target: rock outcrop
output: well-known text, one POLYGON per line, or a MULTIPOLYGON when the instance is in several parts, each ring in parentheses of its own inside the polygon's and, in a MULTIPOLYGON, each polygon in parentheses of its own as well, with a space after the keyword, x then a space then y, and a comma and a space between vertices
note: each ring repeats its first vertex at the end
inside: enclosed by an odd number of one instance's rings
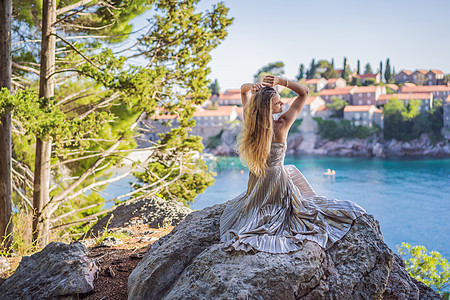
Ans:
POLYGON ((219 204, 200 211, 193 212, 168 235, 156 242, 131 274, 128 283, 128 299, 343 299, 431 299, 440 299, 438 294, 432 290, 417 283, 407 274, 402 264, 384 242, 377 222, 371 215, 365 215, 357 219, 348 233, 332 247, 325 251, 313 242, 306 242, 302 250, 288 254, 274 254, 262 253, 250 254, 222 251, 222 245, 219 238, 219 220, 226 204, 219 204))
POLYGON ((56 242, 52 242, 46 246, 43 250, 30 256, 24 256, 18 267, 12 276, 5 281, 0 287, 0 298, 3 300, 15 300, 19 299, 23 300, 62 299, 66 300, 77 299, 79 294, 83 294, 93 290, 93 282, 97 267, 93 261, 86 256, 88 252, 85 246, 77 242, 67 244, 56 242))
POLYGON ((165 200, 155 196, 152 197, 128 202, 119 205, 96 223, 87 233, 86 236, 88 237, 101 235, 105 229, 115 229, 144 224, 154 228, 158 228, 167 225, 177 226, 192 210, 186 207, 182 203, 172 200, 165 200))
MULTIPOLYGON (((380 137, 373 136, 363 139, 354 138, 348 139, 343 138, 335 140, 321 139, 317 134, 317 126, 314 120, 307 122, 304 120, 299 128, 301 132, 293 133, 288 136, 287 148, 287 154, 308 154, 313 155, 346 156, 375 157, 381 158, 386 157, 414 156, 431 157, 450 157, 450 143, 441 141, 436 143, 432 142, 427 134, 423 134, 417 139, 407 142, 392 140, 386 141, 380 137)), ((235 156, 237 147, 236 142, 236 137, 240 130, 240 123, 236 122, 227 125, 224 129, 221 138, 221 143, 215 149, 206 149, 206 151, 218 156, 235 156)))

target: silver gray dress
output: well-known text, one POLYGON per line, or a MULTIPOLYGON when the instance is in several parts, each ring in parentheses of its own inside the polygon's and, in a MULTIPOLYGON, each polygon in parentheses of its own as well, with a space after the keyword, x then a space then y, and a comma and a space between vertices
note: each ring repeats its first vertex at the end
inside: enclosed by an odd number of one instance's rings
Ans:
POLYGON ((364 209, 351 201, 331 199, 322 196, 318 196, 300 171, 293 165, 284 165, 284 159, 286 148, 286 143, 272 143, 268 166, 265 177, 258 177, 250 172, 247 190, 235 198, 229 201, 220 219, 220 231, 221 241, 225 244, 224 249, 228 251, 237 250, 248 252, 262 251, 272 253, 287 253, 300 250, 304 240, 317 242, 321 247, 327 249, 346 234, 355 219, 365 213, 364 209))

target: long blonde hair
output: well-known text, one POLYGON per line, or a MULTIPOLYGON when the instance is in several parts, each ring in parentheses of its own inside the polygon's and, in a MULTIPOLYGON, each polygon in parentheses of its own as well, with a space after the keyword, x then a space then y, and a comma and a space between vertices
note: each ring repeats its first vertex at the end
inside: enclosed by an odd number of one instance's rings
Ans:
POLYGON ((269 156, 273 135, 272 106, 272 100, 276 94, 276 90, 270 87, 264 87, 252 95, 244 106, 244 122, 242 130, 238 137, 239 156, 243 164, 247 166, 252 173, 259 177, 264 176, 267 166, 267 160, 269 156))

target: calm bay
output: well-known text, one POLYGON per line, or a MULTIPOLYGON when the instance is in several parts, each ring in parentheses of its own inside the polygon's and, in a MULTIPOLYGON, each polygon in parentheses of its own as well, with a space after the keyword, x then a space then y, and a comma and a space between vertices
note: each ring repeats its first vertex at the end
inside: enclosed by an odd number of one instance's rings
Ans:
MULTIPOLYGON (((331 198, 351 200, 364 208, 378 220, 385 241, 393 251, 397 251, 396 246, 404 242, 414 245, 423 245, 429 250, 439 251, 445 258, 450 259, 450 159, 388 159, 311 157, 287 156, 284 164, 293 164, 301 171, 319 195, 331 198), (323 175, 328 168, 336 171, 335 176, 323 175)), ((211 168, 217 173, 216 182, 202 194, 198 195, 191 208, 195 210, 230 200, 247 189, 248 170, 242 166, 237 157, 218 158, 216 163, 209 164, 211 168)))

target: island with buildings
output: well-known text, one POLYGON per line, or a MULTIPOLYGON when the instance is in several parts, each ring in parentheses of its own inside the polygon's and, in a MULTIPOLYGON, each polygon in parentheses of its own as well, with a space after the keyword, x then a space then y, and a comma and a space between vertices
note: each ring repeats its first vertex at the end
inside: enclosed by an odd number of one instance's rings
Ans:
MULTIPOLYGON (((375 156, 382 157, 389 156, 420 155, 440 157, 450 156, 450 84, 444 84, 444 73, 438 69, 426 70, 420 69, 415 71, 403 70, 395 75, 392 83, 382 83, 380 73, 359 75, 354 73, 349 76, 358 79, 359 85, 350 85, 344 78, 323 78, 303 79, 299 81, 308 86, 311 92, 298 119, 298 124, 288 139, 288 153, 325 155, 364 156, 375 156), (427 113, 437 105, 442 107, 442 119, 441 140, 432 140, 425 134, 411 141, 385 140, 382 133, 385 125, 384 106, 392 99, 396 99, 406 106, 412 101, 420 101, 420 113, 427 113), (359 138, 330 140, 319 137, 317 126, 317 119, 338 121, 347 119, 353 126, 377 127, 381 133, 364 139, 359 138), (337 115, 336 110, 331 108, 332 103, 341 100, 345 104, 337 115)), ((242 119, 243 109, 239 89, 229 89, 210 97, 193 115, 197 125, 192 128, 191 134, 201 136, 207 152, 219 155, 236 155, 236 139, 242 119)), ((166 132, 171 129, 164 124, 171 120, 171 126, 177 126, 176 115, 162 115, 151 119, 144 119, 145 127, 151 129, 147 131, 146 138, 151 141, 158 141, 158 133, 166 132)), ((284 111, 288 109, 295 97, 281 98, 284 103, 284 111)))

